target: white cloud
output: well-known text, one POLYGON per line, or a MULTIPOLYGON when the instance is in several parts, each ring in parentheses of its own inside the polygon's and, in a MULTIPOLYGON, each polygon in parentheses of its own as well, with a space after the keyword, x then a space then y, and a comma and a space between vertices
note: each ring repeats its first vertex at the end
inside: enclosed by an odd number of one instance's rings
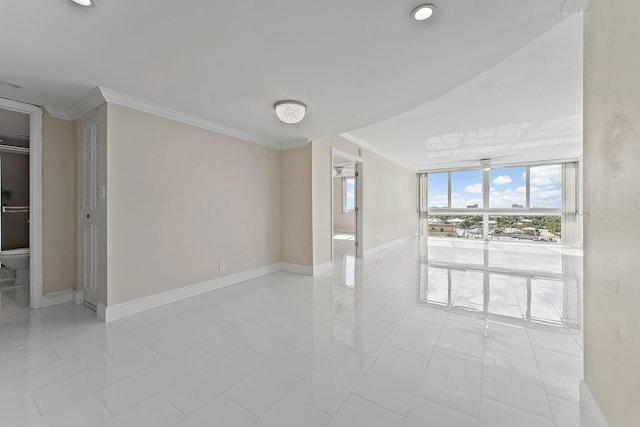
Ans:
POLYGON ((432 207, 446 207, 448 203, 448 196, 445 194, 430 194, 429 201, 429 206, 432 207))
POLYGON ((561 165, 549 165, 547 166, 539 166, 531 167, 530 172, 530 181, 532 186, 560 186, 561 182, 561 165))
POLYGON ((512 178, 508 175, 503 175, 495 178, 492 182, 496 185, 503 185, 508 184, 512 182, 512 178))
POLYGON ((467 206, 471 206, 477 204, 481 209, 483 202, 482 198, 467 198, 463 196, 461 197, 457 195, 452 195, 452 208, 466 208, 467 206))
POLYGON ((470 193, 482 193, 482 183, 474 183, 476 184, 471 184, 466 186, 464 190, 465 192, 470 193))
POLYGON ((562 205, 562 193, 561 189, 555 188, 550 189, 546 186, 542 188, 531 186, 531 207, 556 208, 560 208, 562 205))
POLYGON ((516 189, 506 189, 503 191, 498 191, 494 189, 490 192, 489 203, 491 208, 511 208, 513 204, 525 205, 526 199, 526 187, 519 187, 516 189))

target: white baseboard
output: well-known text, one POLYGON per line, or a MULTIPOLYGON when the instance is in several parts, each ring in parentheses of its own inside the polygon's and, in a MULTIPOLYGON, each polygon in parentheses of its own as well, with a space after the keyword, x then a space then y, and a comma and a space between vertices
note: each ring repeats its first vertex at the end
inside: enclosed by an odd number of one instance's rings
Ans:
POLYGON ((364 257, 366 257, 374 254, 391 248, 409 241, 414 239, 417 237, 414 235, 401 238, 364 250, 364 257))
POLYGON ((596 400, 585 381, 581 381, 580 386, 580 404, 581 418, 583 418, 587 421, 586 425, 590 427, 610 427, 596 400))
POLYGON ((68 291, 66 291, 54 294, 46 295, 42 295, 40 307, 42 308, 65 303, 72 302, 74 297, 72 289, 68 291))
POLYGON ((312 276, 314 273, 314 267, 296 264, 286 263, 280 263, 280 270, 282 271, 312 276))
POLYGON ((101 304, 98 305, 97 312, 98 317, 106 322, 110 322, 125 317, 185 299, 255 278, 276 272, 281 271, 281 263, 277 263, 270 265, 261 267, 213 279, 203 282, 167 291, 126 302, 112 305, 105 307, 101 304))
POLYGON ((84 292, 83 290, 79 290, 77 291, 73 291, 74 297, 73 295, 73 300, 75 303, 76 304, 83 304, 84 302, 84 292))
POLYGON ((333 264, 331 261, 326 263, 317 265, 313 267, 313 275, 317 275, 329 270, 333 269, 333 264))

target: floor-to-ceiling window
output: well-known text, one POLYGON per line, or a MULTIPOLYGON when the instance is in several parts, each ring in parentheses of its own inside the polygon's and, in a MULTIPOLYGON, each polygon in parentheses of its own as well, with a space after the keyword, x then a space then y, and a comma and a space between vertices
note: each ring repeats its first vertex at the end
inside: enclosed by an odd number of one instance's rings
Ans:
POLYGON ((572 162, 563 164, 523 165, 487 169, 438 171, 420 174, 419 180, 420 196, 419 232, 423 236, 438 236, 442 237, 510 241, 529 241, 577 244, 580 239, 575 222, 578 199, 576 165, 572 162), (563 240, 563 227, 568 227, 572 232, 563 240))

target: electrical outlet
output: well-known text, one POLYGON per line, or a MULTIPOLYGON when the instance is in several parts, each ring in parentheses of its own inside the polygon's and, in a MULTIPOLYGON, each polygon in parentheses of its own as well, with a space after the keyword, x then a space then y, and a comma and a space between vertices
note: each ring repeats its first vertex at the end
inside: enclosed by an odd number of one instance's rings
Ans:
POLYGON ((225 260, 221 260, 220 262, 219 260, 219 271, 224 271, 226 268, 226 262, 225 260))

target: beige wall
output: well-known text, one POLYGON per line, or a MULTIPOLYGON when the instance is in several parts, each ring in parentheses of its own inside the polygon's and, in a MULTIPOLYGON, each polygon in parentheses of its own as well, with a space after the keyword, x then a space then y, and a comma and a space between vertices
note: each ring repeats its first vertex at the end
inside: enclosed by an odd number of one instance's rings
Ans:
POLYGON ((344 213, 343 210, 343 191, 344 193, 343 179, 339 177, 335 177, 333 180, 333 222, 334 232, 348 232, 355 233, 356 225, 356 221, 355 212, 344 213))
MULTIPOLYGON (((364 162, 363 171, 363 222, 364 246, 365 250, 402 238, 416 235, 416 173, 366 150, 362 150, 364 162)), ((320 265, 331 261, 332 251, 331 221, 332 215, 331 203, 332 167, 331 148, 333 147, 357 157, 360 147, 340 137, 332 137, 314 140, 311 144, 313 153, 313 254, 314 265, 320 265)))
POLYGON ((584 306, 585 380, 612 427, 640 426, 640 367, 640 287, 637 263, 640 256, 640 229, 636 225, 640 209, 640 193, 638 189, 638 165, 640 161, 640 56, 637 49, 640 44, 640 3, 636 0, 597 0, 585 17, 584 120, 584 171, 585 193, 584 239, 585 297, 584 306))
POLYGON ((280 153, 275 150, 117 105, 108 104, 108 171, 107 182, 108 272, 108 305, 115 304, 246 270, 280 262, 280 153), (221 273, 218 269, 219 260, 226 260, 226 270, 221 273))
POLYGON ((74 157, 74 131, 72 122, 54 118, 45 112, 43 116, 43 189, 43 287, 45 295, 74 288, 75 284, 75 249, 74 245, 75 233, 74 226, 76 217, 74 207, 75 196, 74 187, 75 180, 74 157))
POLYGON ((280 151, 281 169, 280 183, 281 199, 281 262, 309 266, 313 266, 312 243, 312 205, 311 146, 307 145, 303 147, 280 151))
MULTIPOLYGON (((361 148, 339 137, 319 140, 303 147, 278 151, 114 104, 104 104, 99 108, 102 180, 106 184, 107 200, 103 202, 104 222, 100 228, 102 269, 99 273, 99 302, 109 306, 219 277, 281 262, 307 266, 323 264, 331 260, 331 185, 331 146, 356 156, 361 148), (227 269, 220 273, 218 263, 223 259, 227 269)), ((404 237, 415 235, 415 173, 369 152, 364 152, 364 248, 368 249, 404 237)), ((75 121, 75 175, 82 177, 82 121, 75 121)), ((81 288, 82 278, 82 221, 76 221, 76 280, 81 288)), ((81 219, 82 185, 76 180, 76 216, 81 219)))

